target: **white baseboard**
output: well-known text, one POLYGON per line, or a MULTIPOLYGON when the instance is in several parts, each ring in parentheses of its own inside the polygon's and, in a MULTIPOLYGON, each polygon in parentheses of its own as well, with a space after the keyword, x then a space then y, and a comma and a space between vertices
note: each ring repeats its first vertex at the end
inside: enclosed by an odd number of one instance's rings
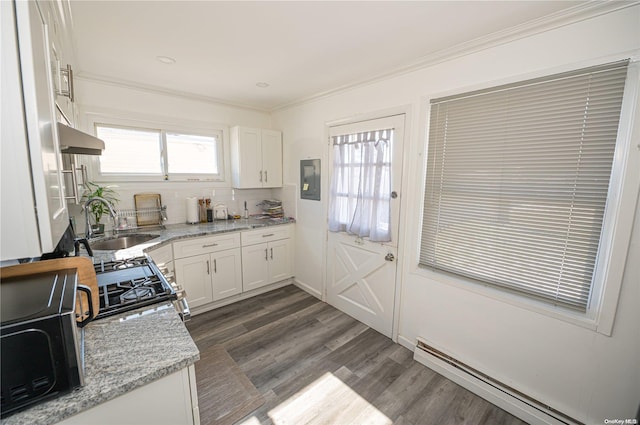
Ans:
POLYGON ((293 283, 292 279, 287 279, 259 288, 226 298, 222 300, 205 305, 193 308, 191 308, 191 315, 193 316, 218 308, 243 300, 289 285, 293 283))
POLYGON ((506 392, 444 361, 418 348, 414 350, 414 360, 422 364, 472 392, 513 415, 532 425, 564 425, 568 423, 572 424, 576 422, 563 422, 537 409, 506 392))
POLYGON ((408 349, 413 352, 414 351, 416 346, 414 342, 413 342, 409 339, 401 335, 398 335, 398 338, 397 343, 408 349))
POLYGON ((322 300, 322 296, 321 291, 318 290, 303 282, 299 280, 294 278, 294 284, 301 289, 319 299, 322 300))

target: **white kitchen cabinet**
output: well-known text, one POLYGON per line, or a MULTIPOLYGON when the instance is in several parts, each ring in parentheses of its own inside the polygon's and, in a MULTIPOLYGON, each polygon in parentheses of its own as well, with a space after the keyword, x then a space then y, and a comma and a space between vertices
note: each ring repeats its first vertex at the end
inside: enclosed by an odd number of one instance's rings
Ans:
POLYGON ((238 294, 242 292, 242 273, 240 243, 240 236, 237 232, 220 235, 194 238, 178 241, 173 244, 175 274, 176 282, 184 288, 189 305, 194 308, 238 294))
POLYGON ((2 2, 2 122, 8 124, 2 126, 2 148, 1 163, 2 245, 0 251, 2 260, 39 256, 44 253, 53 251, 69 224, 69 217, 64 195, 64 180, 62 174, 62 162, 56 122, 53 79, 50 67, 50 31, 37 2, 2 2))
POLYGON ((163 265, 167 265, 173 261, 173 253, 171 244, 169 244, 159 247, 152 247, 147 251, 147 255, 153 260, 155 264, 159 266, 163 265))
POLYGON ((242 273, 243 279, 242 283, 243 291, 250 291, 288 278, 293 277, 291 239, 291 226, 278 226, 262 229, 242 232, 242 273))
POLYGON ((282 187, 282 135, 280 131, 235 126, 231 130, 232 187, 241 189, 254 188, 269 188, 282 187))
POLYGON ((109 423, 114 424, 143 424, 155 425, 192 424, 196 425, 200 424, 194 366, 193 365, 106 402, 92 408, 58 423, 60 425, 73 425, 77 424, 88 425, 109 423), (154 406, 150 409, 141 408, 141 406, 154 406))

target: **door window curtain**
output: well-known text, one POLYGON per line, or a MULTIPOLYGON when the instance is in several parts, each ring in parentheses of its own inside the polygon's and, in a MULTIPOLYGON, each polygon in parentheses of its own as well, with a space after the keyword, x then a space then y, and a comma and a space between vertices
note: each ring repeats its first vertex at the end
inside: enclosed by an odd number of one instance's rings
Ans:
POLYGON ((391 211, 390 204, 391 182, 391 151, 393 128, 375 131, 334 136, 332 140, 333 144, 333 173, 330 191, 329 216, 329 230, 333 232, 344 232, 366 238, 374 242, 391 242, 391 230, 390 221, 391 211))
POLYGON ((430 126, 420 254, 420 265, 460 275, 482 284, 505 289, 583 312, 588 309, 611 173, 628 62, 624 61, 431 101, 430 126))

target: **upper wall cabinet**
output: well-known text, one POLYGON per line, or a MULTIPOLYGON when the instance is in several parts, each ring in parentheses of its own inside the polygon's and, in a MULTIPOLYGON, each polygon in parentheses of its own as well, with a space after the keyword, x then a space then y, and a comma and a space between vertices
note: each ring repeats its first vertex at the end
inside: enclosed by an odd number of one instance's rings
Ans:
POLYGON ((15 19, 12 2, 2 2, 2 58, 3 62, 2 83, 2 148, 1 164, 2 244, 0 252, 2 260, 39 256, 44 253, 53 251, 69 224, 68 213, 64 196, 64 181, 62 175, 62 162, 55 116, 55 108, 52 76, 50 70, 50 31, 38 3, 18 1, 15 5, 15 19))
POLYGON ((73 75, 72 66, 74 59, 69 30, 64 24, 70 20, 66 5, 62 2, 43 1, 38 3, 43 19, 48 24, 49 38, 49 53, 56 108, 56 120, 75 128, 77 121, 77 112, 74 101, 73 75))
POLYGON ((258 188, 269 188, 282 187, 282 135, 279 131, 235 126, 231 130, 232 187, 241 189, 258 188))

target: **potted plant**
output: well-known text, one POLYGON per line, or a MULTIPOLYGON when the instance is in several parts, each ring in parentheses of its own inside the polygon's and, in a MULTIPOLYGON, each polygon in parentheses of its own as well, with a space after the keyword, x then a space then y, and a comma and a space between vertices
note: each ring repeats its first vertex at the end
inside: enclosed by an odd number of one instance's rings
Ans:
MULTIPOLYGON (((119 201, 117 194, 112 188, 118 186, 102 186, 93 182, 86 182, 87 191, 83 194, 83 201, 85 202, 90 199, 96 197, 102 198, 111 204, 112 207, 116 205, 119 201)), ((93 234, 104 234, 104 224, 100 223, 102 216, 109 213, 107 206, 100 202, 93 202, 88 207, 92 217, 93 217, 93 223, 91 226, 91 230, 93 234)))

